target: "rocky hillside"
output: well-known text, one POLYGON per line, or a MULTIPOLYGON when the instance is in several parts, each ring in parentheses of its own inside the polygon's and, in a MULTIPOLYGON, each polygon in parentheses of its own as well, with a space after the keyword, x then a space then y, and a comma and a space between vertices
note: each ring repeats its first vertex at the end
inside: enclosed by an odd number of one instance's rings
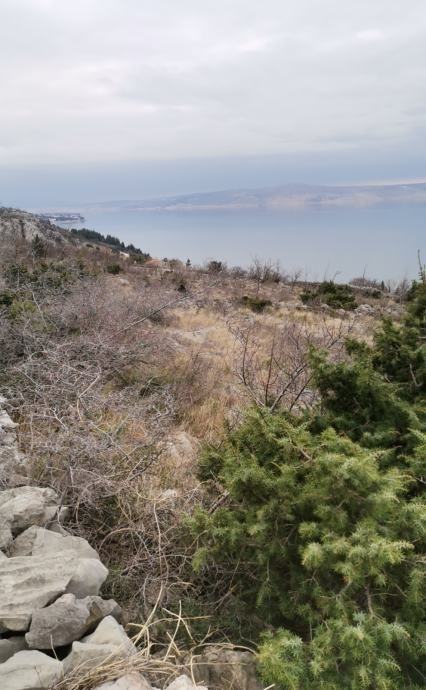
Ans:
POLYGON ((32 241, 37 236, 48 242, 60 243, 62 241, 69 241, 66 233, 46 220, 42 220, 33 214, 23 211, 15 209, 0 207, 0 242, 17 241, 32 241))

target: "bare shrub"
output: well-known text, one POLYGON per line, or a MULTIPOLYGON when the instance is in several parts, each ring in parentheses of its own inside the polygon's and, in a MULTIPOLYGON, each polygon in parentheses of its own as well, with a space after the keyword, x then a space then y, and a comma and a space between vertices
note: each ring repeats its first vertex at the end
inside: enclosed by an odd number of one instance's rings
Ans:
POLYGON ((308 355, 312 347, 326 348, 338 356, 342 353, 345 340, 353 329, 354 320, 331 320, 324 317, 319 326, 316 322, 314 329, 307 320, 299 320, 285 321, 282 325, 273 324, 260 330, 256 319, 248 319, 244 323, 230 324, 230 329, 234 336, 237 350, 234 355, 234 368, 237 378, 249 395, 254 404, 274 410, 280 407, 293 411, 314 404, 315 394, 309 387, 311 376, 308 355))

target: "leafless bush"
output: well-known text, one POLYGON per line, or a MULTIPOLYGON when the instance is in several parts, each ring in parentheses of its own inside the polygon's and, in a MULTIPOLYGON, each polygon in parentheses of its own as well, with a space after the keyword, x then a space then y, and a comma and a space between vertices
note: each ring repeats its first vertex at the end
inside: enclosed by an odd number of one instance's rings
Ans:
POLYGON ((236 350, 234 357, 236 376, 249 395, 254 404, 274 410, 283 407, 291 411, 312 405, 316 401, 315 393, 309 387, 312 377, 309 365, 309 353, 312 347, 329 349, 336 357, 343 351, 344 342, 354 327, 354 320, 345 320, 331 321, 324 317, 320 326, 316 323, 315 328, 305 321, 287 321, 280 326, 271 326, 265 340, 266 327, 260 333, 256 319, 249 319, 243 324, 231 324, 230 328, 235 338, 236 350))
POLYGON ((248 277, 256 282, 258 287, 263 283, 267 283, 269 282, 276 283, 280 282, 281 274, 280 266, 278 261, 274 262, 270 260, 266 261, 263 261, 258 258, 254 258, 248 270, 248 277))

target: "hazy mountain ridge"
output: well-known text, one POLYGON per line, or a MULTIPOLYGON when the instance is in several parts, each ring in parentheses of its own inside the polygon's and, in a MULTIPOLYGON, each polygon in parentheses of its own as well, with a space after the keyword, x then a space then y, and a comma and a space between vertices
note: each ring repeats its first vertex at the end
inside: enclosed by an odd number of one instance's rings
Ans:
POLYGON ((405 184, 349 186, 331 186, 292 184, 280 186, 255 189, 226 190, 220 191, 161 197, 153 199, 129 200, 121 200, 97 203, 91 206, 106 209, 124 209, 138 211, 152 211, 247 210, 273 210, 318 207, 365 207, 390 204, 426 204, 426 183, 410 183, 405 184))

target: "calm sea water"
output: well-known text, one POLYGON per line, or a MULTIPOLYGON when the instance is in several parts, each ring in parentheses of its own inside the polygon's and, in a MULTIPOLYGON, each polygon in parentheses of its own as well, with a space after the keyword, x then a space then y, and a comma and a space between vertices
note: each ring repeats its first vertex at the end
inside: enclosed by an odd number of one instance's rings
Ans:
POLYGON ((366 271, 366 275, 382 279, 399 279, 405 276, 411 278, 417 276, 417 250, 423 250, 423 259, 426 260, 426 206, 418 205, 353 209, 317 209, 277 212, 139 212, 123 210, 118 212, 77 208, 85 217, 85 226, 103 233, 116 235, 126 243, 132 243, 156 257, 190 259, 194 265, 212 258, 225 261, 230 265, 247 266, 253 258, 278 260, 283 268, 289 270, 299 268, 312 279, 331 278, 338 272, 337 280, 347 280, 366 271))

